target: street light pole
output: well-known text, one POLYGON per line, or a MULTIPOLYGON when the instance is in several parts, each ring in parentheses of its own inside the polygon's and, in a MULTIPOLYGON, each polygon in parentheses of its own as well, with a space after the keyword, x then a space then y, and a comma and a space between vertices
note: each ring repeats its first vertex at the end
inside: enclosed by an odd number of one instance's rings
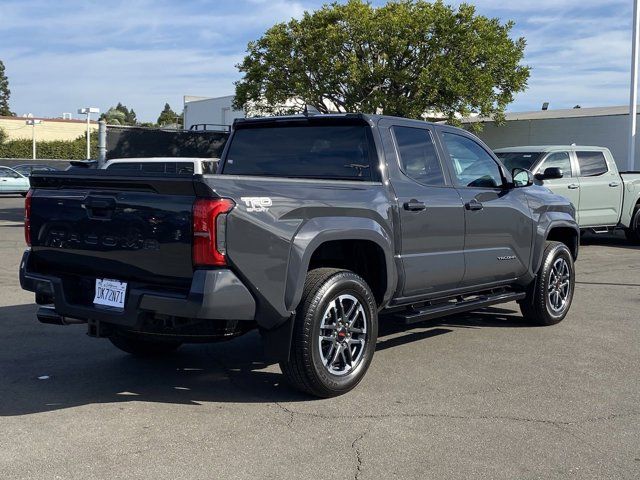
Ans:
POLYGON ((628 170, 632 172, 635 168, 635 151, 636 141, 637 119, 638 70, 638 64, 640 44, 640 12, 638 0, 634 0, 633 27, 632 52, 631 77, 630 94, 630 120, 629 125, 628 170))
POLYGON ((35 130, 36 125, 41 124, 42 120, 31 119, 27 119, 25 123, 32 126, 32 159, 35 160, 37 156, 36 147, 36 128, 35 130))
POLYGON ((87 118, 87 124, 86 139, 87 146, 86 148, 87 150, 86 157, 88 161, 91 158, 90 149, 90 117, 91 113, 98 113, 101 111, 96 107, 86 107, 78 109, 78 114, 86 114, 87 118))

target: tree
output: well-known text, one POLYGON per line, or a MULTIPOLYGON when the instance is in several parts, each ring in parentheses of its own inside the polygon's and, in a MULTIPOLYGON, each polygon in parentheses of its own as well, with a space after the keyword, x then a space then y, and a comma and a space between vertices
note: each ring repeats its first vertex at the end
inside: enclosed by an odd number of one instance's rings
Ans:
POLYGON ((168 103, 165 103, 165 105, 157 120, 157 124, 161 126, 165 125, 180 124, 182 116, 173 111, 168 103))
POLYGON ((100 116, 100 120, 104 120, 111 125, 123 125, 134 126, 138 124, 135 112, 133 109, 130 110, 120 102, 118 102, 117 106, 109 108, 109 110, 100 116))
POLYGON ((476 113, 503 121, 505 107, 513 101, 514 94, 526 88, 530 68, 521 64, 526 40, 509 38, 513 22, 501 23, 498 19, 477 15, 474 7, 463 3, 457 8, 446 5, 440 0, 431 3, 421 0, 394 0, 379 8, 359 0, 350 0, 346 4, 332 3, 312 13, 305 12, 302 19, 274 25, 259 39, 248 44, 247 55, 237 67, 244 75, 236 84, 235 108, 244 109, 249 114, 278 114, 300 112, 307 103, 324 113, 329 111, 379 113, 415 118, 436 114, 445 116, 453 123, 459 123, 458 117, 476 113))
POLYGON ((5 68, 4 64, 0 59, 0 116, 15 116, 15 113, 10 110, 9 103, 10 94, 9 83, 8 79, 5 73, 5 68))
POLYGON ((4 129, 0 127, 0 144, 2 144, 7 140, 8 136, 8 135, 4 129))

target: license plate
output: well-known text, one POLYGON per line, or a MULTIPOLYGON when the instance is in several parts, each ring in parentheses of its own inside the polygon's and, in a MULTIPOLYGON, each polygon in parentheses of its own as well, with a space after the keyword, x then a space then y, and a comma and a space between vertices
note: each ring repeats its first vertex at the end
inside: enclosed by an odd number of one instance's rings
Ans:
POLYGON ((100 305, 123 309, 124 307, 126 293, 127 283, 111 279, 96 279, 95 290, 95 296, 93 302, 96 305, 100 305))

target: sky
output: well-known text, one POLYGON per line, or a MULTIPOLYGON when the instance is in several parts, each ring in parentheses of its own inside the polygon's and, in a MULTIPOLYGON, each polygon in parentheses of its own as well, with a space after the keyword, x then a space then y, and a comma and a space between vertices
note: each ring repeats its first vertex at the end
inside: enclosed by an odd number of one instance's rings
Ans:
MULTIPOLYGON (((242 59, 249 41, 258 38, 273 24, 301 16, 305 10, 312 10, 327 2, 312 0, 81 0, 0 0, 0 59, 4 62, 12 91, 10 105, 19 116, 30 112, 37 116, 56 117, 84 106, 97 106, 103 111, 120 102, 135 110, 140 121, 155 121, 166 101, 178 112, 182 109, 183 95, 220 96, 234 94, 233 82, 241 78, 235 66, 242 59)), ((469 0, 480 14, 517 22, 512 35, 527 38, 524 63, 532 68, 528 89, 518 95, 507 111, 538 110, 546 100, 552 108, 564 108, 628 104, 633 0, 469 0)), ((448 0, 450 4, 459 5, 459 0, 448 0)), ((375 0, 374 6, 385 3, 375 0)))

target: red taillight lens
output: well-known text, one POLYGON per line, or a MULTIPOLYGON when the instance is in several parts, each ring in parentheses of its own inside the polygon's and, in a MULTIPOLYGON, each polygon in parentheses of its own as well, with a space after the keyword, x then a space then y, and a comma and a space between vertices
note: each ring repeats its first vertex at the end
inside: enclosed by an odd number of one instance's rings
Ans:
POLYGON ((194 266, 222 266, 226 265, 226 220, 227 213, 236 205, 231 199, 198 199, 194 202, 193 209, 193 242, 192 257, 194 266))
POLYGON ((31 246, 31 227, 30 222, 31 212, 31 208, 32 190, 30 189, 27 193, 25 198, 24 219, 24 229, 25 241, 28 246, 31 246))

